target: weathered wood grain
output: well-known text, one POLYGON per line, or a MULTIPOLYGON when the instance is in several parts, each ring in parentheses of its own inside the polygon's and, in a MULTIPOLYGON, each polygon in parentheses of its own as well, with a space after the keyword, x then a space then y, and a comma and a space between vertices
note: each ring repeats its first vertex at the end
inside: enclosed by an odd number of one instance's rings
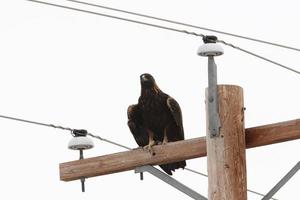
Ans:
MULTIPOLYGON (((201 138, 188 139, 188 140, 170 143, 163 146, 155 146, 154 149, 157 155, 152 156, 148 153, 140 149, 136 150, 128 151, 79 160, 59 164, 61 181, 70 181, 79 179, 82 177, 92 177, 135 169, 137 167, 149 164, 154 165, 202 157, 206 156, 206 137, 199 137, 201 138)), ((246 134, 246 147, 251 148, 298 139, 300 139, 300 119, 251 128, 245 130, 246 134)))
MULTIPOLYGON (((243 89, 237 86, 227 85, 218 86, 219 106, 219 112, 221 124, 220 135, 216 137, 211 137, 210 131, 208 129, 208 116, 207 119, 207 151, 208 185, 208 200, 247 200, 247 185, 246 162, 246 152, 244 118, 243 89)), ((208 97, 206 97, 206 102, 208 102, 208 97)))
POLYGON ((249 148, 268 145, 278 143, 284 142, 297 139, 300 139, 300 119, 296 119, 296 120, 287 121, 273 124, 260 126, 246 129, 245 131, 246 133, 246 147, 249 148))
POLYGON ((185 160, 200 157, 206 156, 206 141, 204 137, 169 143, 165 145, 159 145, 152 147, 156 155, 152 155, 147 151, 140 149, 128 151, 112 154, 91 158, 64 163, 60 164, 60 176, 61 180, 65 181, 69 181, 78 179, 81 177, 91 177, 131 170, 139 166, 148 165, 154 165, 161 164, 185 160))

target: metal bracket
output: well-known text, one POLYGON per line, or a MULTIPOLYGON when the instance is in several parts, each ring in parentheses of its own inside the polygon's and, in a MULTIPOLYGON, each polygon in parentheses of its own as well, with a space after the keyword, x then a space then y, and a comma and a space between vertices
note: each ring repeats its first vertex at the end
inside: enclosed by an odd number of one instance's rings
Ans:
POLYGON ((151 174, 168 184, 180 191, 184 193, 192 198, 196 200, 207 200, 207 198, 201 195, 195 191, 191 189, 185 185, 181 183, 175 179, 161 171, 154 167, 149 165, 147 165, 145 166, 139 167, 135 169, 135 173, 138 173, 147 172, 151 174))
POLYGON ((219 109, 217 85, 217 67, 214 61, 214 56, 208 56, 208 97, 207 101, 208 105, 208 128, 210 132, 211 137, 215 137, 219 136, 220 132, 221 122, 220 124, 219 109))
POLYGON ((208 127, 210 134, 211 137, 215 137, 220 135, 220 128, 221 126, 219 114, 218 108, 219 109, 218 99, 217 80, 217 67, 214 61, 214 57, 222 55, 224 51, 220 45, 216 44, 217 40, 217 36, 204 36, 203 39, 204 44, 198 48, 198 55, 206 57, 208 57, 208 89, 207 93, 208 123, 208 127))
POLYGON ((300 168, 300 161, 283 177, 266 195, 261 199, 264 200, 268 200, 272 198, 275 194, 276 193, 293 177, 298 171, 300 168))

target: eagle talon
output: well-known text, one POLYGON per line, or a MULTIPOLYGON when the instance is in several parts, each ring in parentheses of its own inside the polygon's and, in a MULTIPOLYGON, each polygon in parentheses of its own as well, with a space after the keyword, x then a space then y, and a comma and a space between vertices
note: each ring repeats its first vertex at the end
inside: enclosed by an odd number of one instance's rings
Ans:
POLYGON ((151 147, 147 149, 151 155, 155 155, 155 153, 152 147, 151 147))
POLYGON ((155 155, 155 154, 152 147, 149 147, 148 145, 143 148, 143 149, 149 152, 151 155, 155 155))
POLYGON ((167 130, 165 128, 164 132, 164 136, 162 144, 163 145, 167 144, 168 142, 167 130))
POLYGON ((150 153, 150 154, 154 155, 155 154, 153 148, 154 144, 155 146, 155 141, 150 141, 149 144, 143 147, 144 150, 148 150, 150 153))

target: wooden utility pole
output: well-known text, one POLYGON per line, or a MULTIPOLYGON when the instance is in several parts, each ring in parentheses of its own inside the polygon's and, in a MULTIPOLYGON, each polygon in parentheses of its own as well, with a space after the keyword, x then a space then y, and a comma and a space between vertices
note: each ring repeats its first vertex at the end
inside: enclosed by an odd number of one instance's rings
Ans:
MULTIPOLYGON (((245 141, 244 115, 243 92, 241 87, 228 85, 218 86, 218 91, 219 113, 221 126, 219 135, 213 137, 207 126, 207 141, 208 185, 208 200, 246 200, 247 198, 246 160, 245 155, 246 144, 245 141)), ((208 103, 208 97, 206 101, 208 103)))

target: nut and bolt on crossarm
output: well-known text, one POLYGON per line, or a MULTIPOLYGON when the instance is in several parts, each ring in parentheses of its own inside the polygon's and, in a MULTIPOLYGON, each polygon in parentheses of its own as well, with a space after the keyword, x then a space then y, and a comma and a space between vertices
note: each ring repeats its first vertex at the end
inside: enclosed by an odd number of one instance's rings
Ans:
POLYGON ((208 99, 206 103, 208 104, 208 122, 210 134, 211 137, 214 137, 219 136, 220 132, 220 128, 221 126, 218 108, 219 106, 218 101, 217 80, 217 65, 215 64, 214 57, 222 55, 224 52, 223 48, 218 44, 216 42, 218 37, 214 36, 204 36, 203 39, 204 44, 198 48, 198 55, 206 57, 208 57, 208 91, 207 89, 208 95, 208 99))

